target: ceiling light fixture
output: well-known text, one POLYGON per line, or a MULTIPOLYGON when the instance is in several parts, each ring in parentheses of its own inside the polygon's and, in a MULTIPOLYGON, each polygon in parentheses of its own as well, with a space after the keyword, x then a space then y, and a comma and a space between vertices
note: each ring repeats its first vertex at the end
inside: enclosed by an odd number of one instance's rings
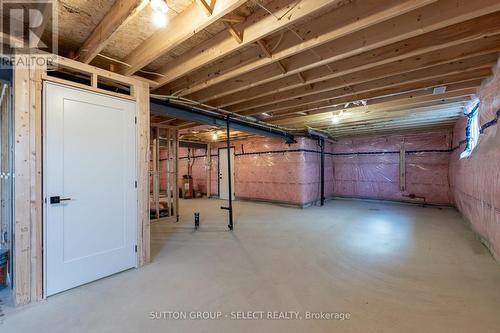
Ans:
POLYGON ((218 136, 217 132, 214 132, 212 135, 212 139, 213 141, 217 141, 218 140, 218 136))
POLYGON ((166 25, 167 19, 166 21, 166 16, 162 13, 158 12, 154 12, 152 17, 154 25, 157 27, 163 27, 166 25))
POLYGON ((332 119, 331 117, 332 124, 338 124, 340 122, 341 118, 344 113, 344 110, 342 110, 336 114, 332 114, 332 119))
POLYGON ((150 0, 150 4, 153 10, 152 20, 155 26, 158 27, 163 27, 166 25, 167 21, 166 13, 168 12, 169 8, 165 0, 150 0))
POLYGON ((154 11, 157 12, 165 14, 168 12, 169 8, 165 0, 151 0, 150 3, 151 6, 154 11))

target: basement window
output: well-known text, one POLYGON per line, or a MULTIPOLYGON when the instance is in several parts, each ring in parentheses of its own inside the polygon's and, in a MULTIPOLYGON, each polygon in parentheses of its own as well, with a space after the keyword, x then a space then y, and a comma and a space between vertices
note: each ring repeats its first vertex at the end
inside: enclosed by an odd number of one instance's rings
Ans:
POLYGON ((480 129, 479 124, 478 110, 479 110, 480 103, 478 102, 471 111, 467 114, 468 120, 466 130, 466 145, 465 150, 461 153, 460 158, 464 158, 470 156, 472 152, 477 145, 479 140, 480 129))

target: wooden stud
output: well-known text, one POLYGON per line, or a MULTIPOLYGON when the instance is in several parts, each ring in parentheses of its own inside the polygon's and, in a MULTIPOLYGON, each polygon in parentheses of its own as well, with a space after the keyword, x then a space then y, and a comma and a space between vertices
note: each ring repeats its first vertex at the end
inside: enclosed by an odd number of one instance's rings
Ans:
POLYGON ((137 159, 137 174, 138 220, 138 267, 142 266, 150 262, 151 255, 150 240, 150 217, 149 204, 150 200, 149 177, 149 165, 150 161, 149 157, 150 137, 150 126, 149 122, 150 116, 150 109, 149 86, 142 82, 137 82, 135 86, 136 90, 137 118, 137 159))
POLYGON ((14 105, 15 111, 14 115, 15 147, 15 171, 14 186, 16 195, 14 201, 14 214, 15 218, 14 231, 15 238, 14 247, 14 252, 15 256, 14 261, 14 296, 16 304, 20 305, 29 303, 31 300, 31 281, 32 277, 31 262, 31 219, 30 215, 31 209, 31 189, 30 150, 30 132, 31 128, 30 123, 30 76, 29 69, 21 68, 14 68, 14 105))
POLYGON ((212 168, 211 149, 211 145, 209 142, 207 145, 207 149, 206 156, 207 154, 206 161, 206 173, 207 181, 206 185, 207 191, 207 198, 210 198, 211 196, 211 178, 212 168))

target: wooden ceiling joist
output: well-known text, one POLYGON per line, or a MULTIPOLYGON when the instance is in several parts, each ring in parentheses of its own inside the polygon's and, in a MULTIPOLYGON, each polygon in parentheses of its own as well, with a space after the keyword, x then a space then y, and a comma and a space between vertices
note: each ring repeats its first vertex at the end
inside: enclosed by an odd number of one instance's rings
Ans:
POLYGON ((404 92, 409 87, 415 85, 418 87, 429 87, 444 84, 455 81, 488 76, 491 74, 491 68, 495 62, 490 62, 468 67, 468 63, 463 64, 459 63, 455 66, 451 66, 449 71, 447 66, 438 66, 414 71, 409 73, 401 74, 335 89, 330 91, 325 91, 316 93, 303 97, 260 107, 252 108, 238 112, 247 115, 252 115, 262 113, 281 113, 296 109, 324 103, 332 103, 332 100, 369 93, 387 89, 392 89, 396 92, 404 92))
POLYGON ((360 124, 361 123, 376 122, 399 118, 405 118, 410 121, 414 117, 419 117, 446 116, 447 113, 451 112, 454 114, 459 113, 463 113, 463 108, 467 102, 460 100, 452 103, 445 103, 411 108, 405 106, 393 109, 387 109, 372 111, 367 111, 363 113, 344 112, 341 116, 341 121, 337 124, 332 124, 331 116, 320 121, 307 123, 307 125, 312 127, 319 128, 331 127, 334 128, 360 124))
POLYGON ((251 108, 275 104, 315 94, 369 81, 390 77, 396 75, 408 75, 407 78, 411 77, 411 73, 420 73, 425 72, 424 69, 428 69, 427 74, 436 70, 442 73, 447 73, 446 69, 450 72, 472 67, 483 64, 493 64, 497 61, 500 48, 500 43, 496 49, 471 53, 457 51, 457 58, 450 57, 444 58, 450 60, 431 61, 426 63, 427 57, 412 58, 407 61, 402 61, 385 65, 335 78, 300 87, 253 99, 248 101, 233 105, 227 109, 233 112, 237 112, 251 108))
POLYGON ((476 87, 468 88, 456 89, 450 85, 450 90, 441 94, 435 94, 430 90, 425 90, 413 95, 405 94, 370 100, 368 100, 366 106, 361 106, 351 105, 347 107, 341 107, 328 109, 321 113, 314 114, 297 117, 273 118, 269 121, 274 124, 286 126, 302 126, 306 124, 311 124, 320 123, 326 120, 330 120, 330 115, 334 112, 344 111, 350 114, 355 114, 366 115, 370 113, 375 113, 380 110, 384 110, 388 111, 396 109, 407 108, 413 108, 428 105, 441 105, 461 100, 469 101, 476 91, 476 87))
MULTIPOLYGON (((210 101, 212 105, 226 108, 235 106, 235 104, 258 102, 272 96, 278 98, 277 94, 281 94, 288 90, 292 90, 298 95, 310 89, 312 84, 336 79, 341 81, 354 82, 365 77, 376 77, 384 74, 384 68, 388 74, 394 74, 404 70, 405 66, 409 68, 423 68, 439 64, 447 60, 452 61, 483 54, 497 52, 500 41, 500 34, 487 38, 475 39, 471 41, 467 40, 462 43, 451 46, 433 43, 432 39, 426 44, 422 45, 422 49, 415 49, 410 52, 397 52, 399 44, 392 47, 385 47, 372 52, 368 52, 333 63, 330 67, 334 70, 331 74, 322 67, 302 72, 307 84, 303 83, 294 76, 290 76, 268 83, 210 101), (356 79, 357 73, 363 76, 356 79), (374 62, 369 62, 372 57, 374 62), (383 69, 380 73, 377 69, 383 69)), ((425 38, 420 41, 425 42, 425 38)))
POLYGON ((365 131, 351 131, 341 134, 334 132, 329 133, 331 137, 336 138, 346 138, 355 137, 361 135, 373 136, 376 135, 382 135, 400 133, 405 133, 409 131, 416 132, 420 131, 441 130, 447 130, 452 129, 455 121, 454 119, 453 121, 449 122, 434 124, 427 124, 411 126, 409 124, 408 126, 392 127, 386 126, 385 128, 375 129, 369 129, 365 131))
POLYGON ((449 113, 442 117, 437 117, 432 119, 428 119, 428 116, 423 116, 423 118, 414 119, 410 120, 405 119, 389 120, 378 122, 371 122, 361 123, 355 126, 347 126, 343 128, 331 128, 326 131, 331 133, 335 133, 338 135, 358 132, 363 133, 370 132, 376 129, 389 128, 395 129, 402 128, 409 128, 422 127, 430 125, 441 124, 446 124, 453 125, 460 116, 460 110, 455 110, 457 112, 449 113))
POLYGON ((142 43, 122 61, 129 66, 123 65, 118 66, 117 71, 122 74, 131 75, 144 67, 162 55, 176 47, 194 35, 244 4, 248 0, 217 0, 213 8, 212 14, 208 16, 202 11, 196 3, 194 3, 170 21, 166 27, 157 31, 149 38, 142 43))
POLYGON ((75 60, 88 64, 101 52, 115 33, 145 7, 149 2, 149 0, 124 0, 116 2, 107 13, 91 34, 80 48, 75 55, 75 60))
POLYGON ((179 86, 173 81, 171 89, 181 90, 186 89, 181 94, 186 95, 215 84, 248 72, 253 71, 277 61, 343 36, 396 16, 435 1, 404 1, 386 0, 366 1, 361 5, 360 0, 356 0, 318 18, 299 27, 284 31, 278 42, 279 46, 272 59, 263 59, 256 57, 247 64, 229 61, 224 64, 216 76, 209 70, 193 76, 189 83, 185 82, 179 86))
MULTIPOLYGON (((480 0, 472 2, 465 0, 443 0, 436 3, 380 23, 372 27, 337 38, 334 42, 324 44, 314 49, 322 60, 312 57, 309 52, 296 54, 282 61, 289 75, 315 68, 368 51, 399 43, 404 47, 404 41, 409 38, 413 38, 420 35, 438 30, 440 31, 429 35, 424 41, 434 37, 442 39, 451 38, 454 42, 459 43, 464 41, 465 36, 483 32, 484 27, 488 32, 489 24, 493 21, 498 20, 498 15, 479 17, 500 10, 500 2, 492 0, 480 0), (452 23, 457 25, 447 29, 452 23), (461 35, 455 36, 456 31, 461 35)), ((183 90, 182 95, 189 98, 205 102, 281 78, 282 74, 278 69, 272 66, 254 66, 252 62, 231 70, 231 80, 222 67, 216 67, 220 74, 198 79, 193 75, 189 76, 189 83, 184 82, 181 86, 172 83, 172 89, 181 90, 188 83, 190 89, 183 90), (193 86, 192 82, 201 82, 193 86)), ((273 52, 273 61, 279 59, 279 52, 273 52)), ((259 59, 260 63, 266 59, 259 59)), ((437 43, 432 44, 437 47, 437 43)), ((324 74, 324 69, 320 68, 324 74)))
POLYGON ((160 86, 168 83, 201 67, 227 55, 247 45, 254 43, 263 38, 279 30, 298 22, 308 16, 325 8, 341 1, 342 0, 310 0, 302 2, 299 6, 290 7, 290 0, 276 0, 267 5, 269 8, 273 8, 273 15, 269 15, 265 10, 259 10, 247 18, 246 22, 242 23, 241 26, 245 31, 243 43, 236 43, 232 37, 225 34, 219 34, 185 53, 180 57, 166 64, 159 72, 165 77, 157 81, 160 86), (277 18, 284 16, 281 20, 277 18))
MULTIPOLYGON (((370 89, 366 92, 362 91, 340 97, 327 99, 325 100, 287 108, 274 112, 273 115, 294 114, 292 113, 306 112, 313 113, 317 110, 320 112, 324 112, 324 108, 348 103, 352 103, 364 100, 376 98, 382 96, 387 96, 393 94, 408 92, 445 85, 448 85, 463 82, 472 81, 477 82, 478 79, 482 79, 492 74, 490 69, 484 69, 476 71, 471 71, 467 73, 453 74, 454 75, 443 76, 433 79, 420 81, 409 83, 404 82, 398 85, 392 85, 389 87, 383 87, 379 89, 370 89)), ((250 115, 257 114, 252 111, 240 113, 246 115, 250 115)))
MULTIPOLYGON (((400 93, 395 93, 387 89, 382 91, 378 95, 370 94, 364 94, 366 95, 361 94, 355 97, 366 97, 367 105, 369 106, 382 105, 379 103, 396 102, 405 99, 412 99, 419 97, 432 95, 441 96, 441 94, 434 94, 434 87, 423 87, 400 93)), ((460 90, 465 94, 475 90, 482 84, 482 78, 477 78, 475 79, 465 80, 447 84, 446 88, 448 92, 456 92, 460 90)), ((304 111, 309 115, 317 115, 332 111, 337 111, 343 108, 344 103, 333 107, 331 106, 322 106, 304 111)), ((277 115, 272 119, 280 119, 293 118, 294 114, 285 114, 277 115)), ((349 104, 349 101, 344 102, 349 104)))

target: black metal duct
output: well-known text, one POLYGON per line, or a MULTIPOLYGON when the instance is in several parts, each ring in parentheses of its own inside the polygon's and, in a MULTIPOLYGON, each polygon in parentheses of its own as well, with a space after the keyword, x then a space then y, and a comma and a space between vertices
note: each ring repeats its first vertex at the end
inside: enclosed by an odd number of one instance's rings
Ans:
MULTIPOLYGON (((150 98, 150 112, 155 115, 166 116, 193 122, 220 127, 226 127, 227 123, 227 117, 219 113, 205 110, 189 106, 153 98, 150 98)), ((257 123, 241 119, 235 116, 231 116, 229 122, 229 127, 234 130, 242 131, 262 136, 271 137, 285 140, 288 143, 295 143, 294 135, 288 132, 275 127, 257 123)))
POLYGON ((207 144, 203 143, 187 141, 180 140, 179 143, 179 147, 185 148, 202 149, 207 150, 207 144))

